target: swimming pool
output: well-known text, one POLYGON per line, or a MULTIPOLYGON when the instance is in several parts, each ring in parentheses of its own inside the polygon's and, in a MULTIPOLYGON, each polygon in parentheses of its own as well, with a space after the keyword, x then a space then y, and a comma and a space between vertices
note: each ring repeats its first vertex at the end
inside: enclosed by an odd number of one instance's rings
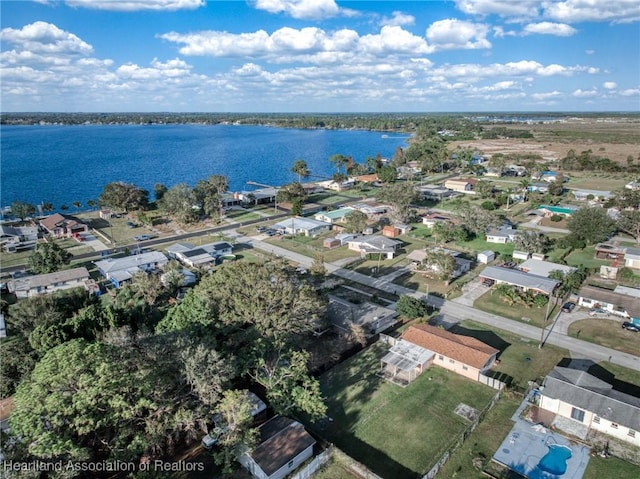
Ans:
POLYGON ((549 451, 547 453, 540 461, 537 467, 542 471, 559 476, 563 475, 567 469, 567 460, 571 458, 572 456, 571 448, 563 445, 553 444, 548 444, 549 451))

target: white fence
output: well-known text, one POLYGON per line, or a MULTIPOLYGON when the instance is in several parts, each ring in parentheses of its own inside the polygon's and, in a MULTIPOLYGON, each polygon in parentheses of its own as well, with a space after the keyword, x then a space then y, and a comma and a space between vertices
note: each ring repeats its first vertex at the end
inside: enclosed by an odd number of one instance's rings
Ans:
POLYGON ((312 461, 293 475, 292 474, 291 479, 307 479, 311 477, 315 472, 328 462, 332 455, 332 450, 331 448, 324 451, 319 455, 315 457, 312 461))
POLYGON ((490 377, 480 373, 477 381, 488 386, 494 389, 501 391, 506 385, 505 383, 495 378, 490 377))
POLYGON ((389 346, 394 346, 398 340, 397 339, 385 334, 380 334, 379 336, 379 340, 385 343, 391 345, 389 346))

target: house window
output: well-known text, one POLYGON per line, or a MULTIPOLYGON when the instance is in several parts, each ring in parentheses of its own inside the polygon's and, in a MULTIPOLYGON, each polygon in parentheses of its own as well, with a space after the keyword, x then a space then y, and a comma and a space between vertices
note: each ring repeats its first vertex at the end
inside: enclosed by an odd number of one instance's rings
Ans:
POLYGON ((635 431, 631 429, 629 429, 628 434, 629 437, 635 438, 636 434, 636 431, 635 431))
POLYGON ((441 355, 439 355, 438 358, 441 362, 442 361, 444 360, 444 357, 441 355))
POLYGON ((571 418, 580 422, 583 422, 585 412, 582 410, 578 409, 574 407, 571 412, 571 418))
POLYGON ((594 423, 599 424, 600 424, 600 417, 598 416, 594 416, 593 421, 594 423))
POLYGON ((618 424, 614 423, 611 423, 611 428, 616 429, 618 429, 618 424))
POLYGON ((454 363, 456 362, 452 359, 449 359, 449 363, 454 363))
POLYGON ((293 460, 289 462, 288 465, 289 468, 292 468, 294 464, 294 461, 293 460))
POLYGON ((466 371, 467 369, 468 371, 468 368, 465 364, 464 366, 463 364, 462 369, 466 371))

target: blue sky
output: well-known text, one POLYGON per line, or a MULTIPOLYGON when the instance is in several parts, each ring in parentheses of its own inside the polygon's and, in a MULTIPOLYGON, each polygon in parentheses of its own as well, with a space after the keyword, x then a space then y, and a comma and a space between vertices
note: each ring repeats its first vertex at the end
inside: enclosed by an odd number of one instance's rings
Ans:
POLYGON ((474 0, 372 1, 302 0, 47 0, 28 1, 2 0, 1 5, 1 111, 110 112, 114 111, 303 112, 372 112, 539 111, 640 111, 640 2, 636 0, 474 0))

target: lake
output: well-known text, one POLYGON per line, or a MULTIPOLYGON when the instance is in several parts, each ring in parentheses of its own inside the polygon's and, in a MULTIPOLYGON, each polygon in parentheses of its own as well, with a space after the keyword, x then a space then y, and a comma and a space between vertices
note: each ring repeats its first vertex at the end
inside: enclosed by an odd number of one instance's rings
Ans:
MULTIPOLYGON (((230 191, 251 190, 246 181, 278 186, 296 180, 297 176, 289 171, 295 160, 305 159, 313 176, 329 177, 336 171, 327 159, 334 154, 349 156, 362 163, 367 156, 392 157, 398 146, 406 146, 407 135, 383 135, 379 132, 344 130, 310 130, 228 125, 112 125, 54 126, 3 126, 1 130, 1 206, 8 206, 17 199, 34 205, 49 201, 56 209, 65 204, 73 210, 72 203, 78 201, 84 205, 89 199, 97 200, 105 184, 118 180, 133 183, 152 192, 154 184, 162 183, 170 187, 181 182, 193 186, 199 180, 215 174, 228 176, 230 191)), ((323 179, 312 177, 308 181, 323 179)))

